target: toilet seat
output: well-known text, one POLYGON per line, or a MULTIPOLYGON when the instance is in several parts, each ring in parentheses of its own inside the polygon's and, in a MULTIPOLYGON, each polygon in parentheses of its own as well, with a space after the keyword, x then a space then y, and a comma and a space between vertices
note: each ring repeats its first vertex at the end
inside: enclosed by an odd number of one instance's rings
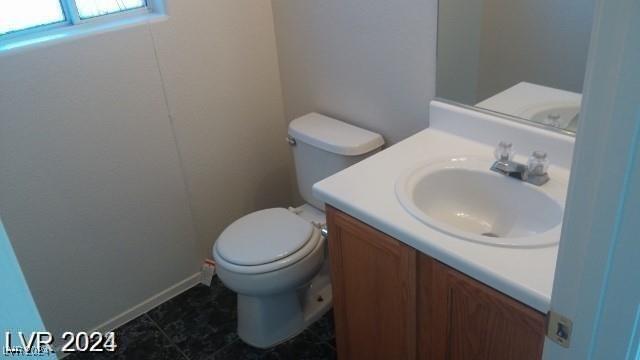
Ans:
POLYGON ((273 271, 286 267, 299 261, 311 253, 316 247, 321 237, 319 229, 295 214, 283 208, 273 208, 259 211, 244 216, 228 226, 218 239, 214 247, 214 256, 219 265, 233 272, 245 274, 255 274, 273 271))

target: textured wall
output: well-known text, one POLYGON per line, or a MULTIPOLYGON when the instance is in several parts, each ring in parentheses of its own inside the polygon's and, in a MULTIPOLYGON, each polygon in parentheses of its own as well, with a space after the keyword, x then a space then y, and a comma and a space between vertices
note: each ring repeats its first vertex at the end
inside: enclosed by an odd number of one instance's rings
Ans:
POLYGON ((285 131, 271 8, 269 1, 205 0, 181 1, 168 1, 169 20, 50 44, 0 56, 0 212, 46 326, 53 331, 91 329, 194 274, 221 229, 238 216, 264 206, 288 205, 291 196, 290 173, 291 160, 284 142, 285 131))
POLYGON ((468 104, 474 104, 523 81, 581 93, 584 78, 594 10, 594 0, 484 0, 480 1, 446 0, 441 3, 439 14, 439 41, 438 96, 468 104))
POLYGON ((317 111, 381 133, 392 144, 428 126, 428 103, 434 95, 435 86, 437 0, 353 0, 349 1, 333 0, 273 0, 274 15, 286 116, 288 121, 309 111, 317 111))

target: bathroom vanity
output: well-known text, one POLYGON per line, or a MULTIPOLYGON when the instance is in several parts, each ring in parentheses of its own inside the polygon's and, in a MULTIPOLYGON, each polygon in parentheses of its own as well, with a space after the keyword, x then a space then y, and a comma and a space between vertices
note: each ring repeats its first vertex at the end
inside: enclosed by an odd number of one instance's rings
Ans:
POLYGON ((568 136, 437 101, 431 103, 429 128, 313 186, 314 195, 326 203, 338 354, 343 359, 540 359, 545 333, 545 317, 549 307, 574 139, 568 136), (537 149, 546 152, 550 161, 548 183, 538 186, 491 171, 495 146, 504 139, 514 144, 516 161, 526 163, 527 156, 537 149))
POLYGON ((347 359, 541 359, 543 346, 545 315, 510 297, 493 289, 413 248, 330 206, 327 212, 332 270, 335 323, 339 358, 347 359))

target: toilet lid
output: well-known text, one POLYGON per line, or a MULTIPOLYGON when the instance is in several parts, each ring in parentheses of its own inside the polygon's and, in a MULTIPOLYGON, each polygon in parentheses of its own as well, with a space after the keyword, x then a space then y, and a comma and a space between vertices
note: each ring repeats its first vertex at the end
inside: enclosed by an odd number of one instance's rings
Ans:
POLYGON ((247 266, 260 265, 276 261, 291 255, 301 249, 309 240, 313 231, 313 225, 284 208, 273 208, 259 211, 249 214, 237 220, 226 228, 217 240, 216 245, 218 254, 227 261, 234 264, 247 266))

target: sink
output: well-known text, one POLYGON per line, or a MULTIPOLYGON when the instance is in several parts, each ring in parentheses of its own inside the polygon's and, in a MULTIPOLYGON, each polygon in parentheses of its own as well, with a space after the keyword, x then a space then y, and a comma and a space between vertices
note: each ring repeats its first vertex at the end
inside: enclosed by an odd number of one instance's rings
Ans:
POLYGON ((554 245, 559 241, 563 213, 564 195, 559 186, 554 185, 553 181, 543 186, 539 187, 489 171, 493 159, 462 157, 421 164, 410 169, 396 181, 396 195, 402 205, 409 213, 429 227, 457 238, 495 246, 516 247, 540 247, 554 245))
POLYGON ((526 109, 518 115, 522 117, 538 123, 561 129, 568 129, 572 124, 576 122, 579 115, 580 107, 580 102, 576 101, 577 102, 558 102, 554 103, 540 104, 526 109))

